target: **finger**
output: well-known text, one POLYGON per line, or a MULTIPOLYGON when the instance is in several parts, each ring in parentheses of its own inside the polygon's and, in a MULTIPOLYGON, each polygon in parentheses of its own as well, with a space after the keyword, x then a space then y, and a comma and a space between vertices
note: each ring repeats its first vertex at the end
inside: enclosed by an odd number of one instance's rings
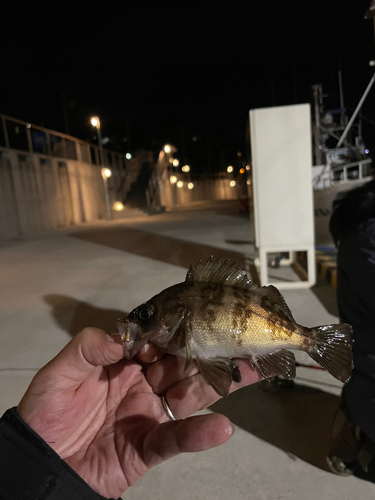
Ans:
POLYGON ((146 343, 144 347, 138 352, 138 356, 140 360, 146 363, 153 363, 162 358, 165 354, 164 352, 163 352, 154 345, 151 343, 146 343))
POLYGON ((72 381, 70 386, 79 386, 87 377, 92 372, 98 367, 108 366, 117 362, 125 356, 124 350, 119 336, 108 335, 105 331, 92 327, 84 329, 75 336, 54 359, 49 362, 42 370, 44 373, 48 371, 54 383, 61 383, 67 389, 66 380, 72 381))
POLYGON ((191 417, 184 420, 169 422, 161 424, 147 435, 144 445, 144 457, 147 467, 150 468, 172 457, 184 452, 195 452, 207 450, 225 443, 234 434, 234 429, 228 418, 222 415, 216 414, 210 414, 191 417))
MULTIPOLYGON (((212 387, 207 384, 200 373, 195 374, 195 375, 185 378, 168 389, 166 393, 167 402, 174 416, 178 419, 182 419, 193 414, 198 411, 206 408, 214 403, 221 398, 212 387)), ((248 361, 243 359, 236 360, 241 372, 242 378, 240 383, 232 382, 230 389, 230 393, 248 385, 259 382, 263 378, 257 370, 253 369, 248 361)))
POLYGON ((198 368, 195 363, 191 363, 185 371, 186 359, 178 356, 168 355, 165 356, 159 361, 153 364, 147 371, 146 378, 155 393, 161 395, 169 388, 175 384, 188 377, 198 373, 198 368))

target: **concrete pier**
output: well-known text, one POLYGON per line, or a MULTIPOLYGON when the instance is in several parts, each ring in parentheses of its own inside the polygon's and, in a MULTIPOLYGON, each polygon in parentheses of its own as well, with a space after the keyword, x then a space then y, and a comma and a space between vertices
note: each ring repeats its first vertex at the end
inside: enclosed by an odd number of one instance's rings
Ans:
MULTIPOLYGON (((0 243, 0 413, 18 403, 36 371, 51 359, 83 326, 96 326, 114 332, 117 318, 164 288, 184 280, 187 266, 212 254, 232 257, 243 264, 254 253, 252 229, 248 217, 238 212, 238 203, 226 201, 151 216, 88 224, 35 236, 31 235, 0 243)), ((204 453, 182 455, 155 468, 122 496, 128 500, 202 499, 207 500, 317 500, 375 499, 375 485, 352 477, 338 477, 327 471, 325 460, 332 421, 338 402, 340 383, 324 372, 310 368, 299 368, 295 386, 288 388, 258 384, 241 390, 215 404, 210 410, 226 414, 236 426, 235 435, 225 445, 204 453)), ((316 287, 304 290, 285 290, 283 294, 297 321, 308 327, 337 321, 334 288, 323 280, 316 287)))

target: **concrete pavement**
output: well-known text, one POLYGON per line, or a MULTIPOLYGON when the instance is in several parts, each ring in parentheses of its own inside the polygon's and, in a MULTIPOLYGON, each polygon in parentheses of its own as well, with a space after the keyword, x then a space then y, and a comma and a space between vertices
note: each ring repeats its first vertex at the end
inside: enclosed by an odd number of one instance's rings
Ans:
MULTIPOLYGON (((238 213, 237 205, 232 202, 222 202, 163 214, 94 224, 0 243, 0 413, 17 404, 35 372, 53 357, 81 327, 92 325, 114 332, 117 318, 165 287, 183 280, 188 265, 212 254, 232 257, 244 264, 244 255, 253 255, 252 229, 248 219, 238 213)), ((296 385, 290 389, 273 387, 268 391, 260 384, 243 389, 216 403, 211 409, 228 415, 236 426, 236 432, 230 441, 221 447, 199 454, 185 454, 155 468, 122 496, 127 500, 146 499, 160 500, 165 498, 218 500, 230 497, 234 500, 332 500, 375 499, 375 485, 353 477, 341 478, 326 471, 325 458, 331 423, 338 400, 340 384, 324 372, 300 367, 296 385)), ((333 288, 324 282, 310 290, 285 290, 283 294, 297 321, 307 327, 337 321, 333 288)))

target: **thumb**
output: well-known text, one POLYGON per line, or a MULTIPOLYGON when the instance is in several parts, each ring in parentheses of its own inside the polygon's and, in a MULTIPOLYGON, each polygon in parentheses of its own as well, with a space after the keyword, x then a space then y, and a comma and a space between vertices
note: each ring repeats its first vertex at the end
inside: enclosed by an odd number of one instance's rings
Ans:
POLYGON ((147 435, 144 445, 144 456, 147 467, 150 468, 166 460, 184 452, 197 452, 207 450, 225 443, 234 434, 234 428, 228 418, 223 415, 217 414, 202 415, 190 417, 183 420, 173 421, 161 424, 147 435))
POLYGON ((105 366, 116 363, 124 357, 124 349, 119 336, 111 336, 104 331, 93 327, 83 329, 64 347, 62 351, 43 368, 42 371, 48 371, 54 382, 67 388, 66 380, 72 381, 69 388, 80 385, 87 377, 92 372, 99 366, 105 366))

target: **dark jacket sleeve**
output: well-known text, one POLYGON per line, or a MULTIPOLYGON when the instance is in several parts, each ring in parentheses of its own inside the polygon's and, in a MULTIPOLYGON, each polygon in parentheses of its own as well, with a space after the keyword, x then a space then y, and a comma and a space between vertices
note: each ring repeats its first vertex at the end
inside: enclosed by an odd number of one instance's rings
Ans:
POLYGON ((65 462, 58 455, 48 444, 25 423, 17 413, 16 407, 6 411, 0 420, 0 500, 101 500, 105 498, 92 490, 90 486, 65 462))

